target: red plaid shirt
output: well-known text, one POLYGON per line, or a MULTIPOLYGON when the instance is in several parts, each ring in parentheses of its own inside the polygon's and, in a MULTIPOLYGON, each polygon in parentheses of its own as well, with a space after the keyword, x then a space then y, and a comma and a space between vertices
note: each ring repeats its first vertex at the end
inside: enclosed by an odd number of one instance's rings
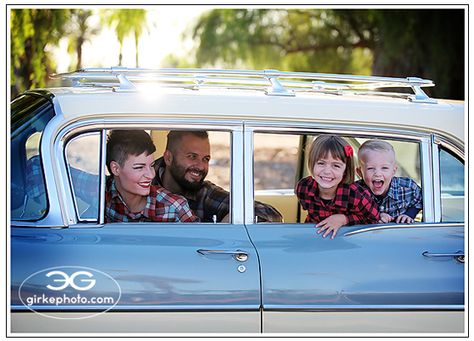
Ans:
POLYGON ((329 203, 325 203, 318 195, 319 192, 317 183, 310 175, 298 182, 295 192, 303 209, 308 211, 308 215, 305 222, 312 222, 317 223, 325 219, 334 214, 344 214, 348 219, 348 225, 365 224, 377 223, 380 217, 377 205, 374 201, 369 191, 356 184, 340 184, 337 189, 335 198, 329 203))
POLYGON ((105 220, 107 223, 116 222, 195 222, 200 220, 192 212, 187 201, 184 197, 172 193, 160 186, 156 185, 152 185, 150 189, 150 193, 147 197, 147 202, 143 211, 138 213, 131 212, 125 204, 116 188, 114 179, 108 178, 106 188, 106 207, 105 220))

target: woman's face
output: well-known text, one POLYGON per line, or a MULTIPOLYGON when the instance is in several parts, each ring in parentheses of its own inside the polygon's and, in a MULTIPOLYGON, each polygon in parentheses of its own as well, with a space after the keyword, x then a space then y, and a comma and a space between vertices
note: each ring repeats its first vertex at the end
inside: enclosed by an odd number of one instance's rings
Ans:
POLYGON ((155 175, 154 164, 154 159, 152 154, 149 155, 145 152, 139 155, 129 155, 122 167, 117 162, 113 161, 111 163, 111 168, 112 172, 115 176, 116 185, 118 190, 124 199, 131 196, 147 196, 150 192, 151 183, 155 175))

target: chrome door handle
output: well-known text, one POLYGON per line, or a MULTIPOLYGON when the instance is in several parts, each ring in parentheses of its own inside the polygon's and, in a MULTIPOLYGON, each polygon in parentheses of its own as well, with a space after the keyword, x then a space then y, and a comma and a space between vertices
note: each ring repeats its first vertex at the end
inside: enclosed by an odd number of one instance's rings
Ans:
POLYGON ((240 262, 244 262, 247 261, 248 257, 248 253, 244 251, 240 250, 234 250, 236 251, 228 250, 216 250, 198 249, 197 252, 203 255, 221 254, 225 254, 232 255, 234 259, 235 259, 240 262))
POLYGON ((453 257, 457 260, 461 262, 464 262, 464 258, 465 256, 463 251, 458 251, 454 253, 432 253, 428 251, 424 251, 422 254, 423 256, 428 257, 453 257))

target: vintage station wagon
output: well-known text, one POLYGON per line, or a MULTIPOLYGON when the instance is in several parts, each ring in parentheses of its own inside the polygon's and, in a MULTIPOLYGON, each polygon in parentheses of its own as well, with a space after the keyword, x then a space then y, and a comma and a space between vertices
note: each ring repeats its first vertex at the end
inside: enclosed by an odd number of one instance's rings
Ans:
POLYGON ((429 98, 421 88, 434 85, 431 81, 417 78, 398 78, 239 70, 97 68, 56 75, 64 83, 58 87, 28 91, 11 101, 10 194, 10 334, 30 333, 330 333, 337 336, 347 333, 395 333, 399 335, 466 335, 465 323, 464 124, 464 103, 429 98), (230 222, 168 223, 105 223, 106 134, 112 129, 142 129, 149 133, 157 147, 156 159, 162 155, 169 130, 208 130, 211 146, 211 160, 207 179, 230 192, 230 222), (365 140, 376 138, 390 142, 396 150, 399 176, 412 177, 422 189, 424 207, 414 223, 343 226, 334 240, 317 234, 314 224, 304 223, 306 214, 301 208, 294 192, 296 182, 307 175, 308 145, 323 132, 343 136, 356 151, 365 140), (283 216, 283 222, 260 222, 254 215, 255 200, 274 206, 283 216), (81 196, 74 169, 92 175, 94 195, 81 196))

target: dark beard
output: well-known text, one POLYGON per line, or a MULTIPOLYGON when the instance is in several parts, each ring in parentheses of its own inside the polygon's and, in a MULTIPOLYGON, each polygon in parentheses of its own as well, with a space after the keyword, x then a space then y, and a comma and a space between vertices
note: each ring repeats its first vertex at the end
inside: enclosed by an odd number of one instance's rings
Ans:
POLYGON ((197 182, 191 182, 185 179, 185 175, 188 170, 193 170, 193 168, 186 169, 183 167, 175 163, 175 160, 173 159, 169 168, 170 173, 173 178, 180 186, 183 190, 188 191, 196 191, 200 189, 205 178, 207 176, 207 172, 200 171, 202 176, 201 180, 197 182))

